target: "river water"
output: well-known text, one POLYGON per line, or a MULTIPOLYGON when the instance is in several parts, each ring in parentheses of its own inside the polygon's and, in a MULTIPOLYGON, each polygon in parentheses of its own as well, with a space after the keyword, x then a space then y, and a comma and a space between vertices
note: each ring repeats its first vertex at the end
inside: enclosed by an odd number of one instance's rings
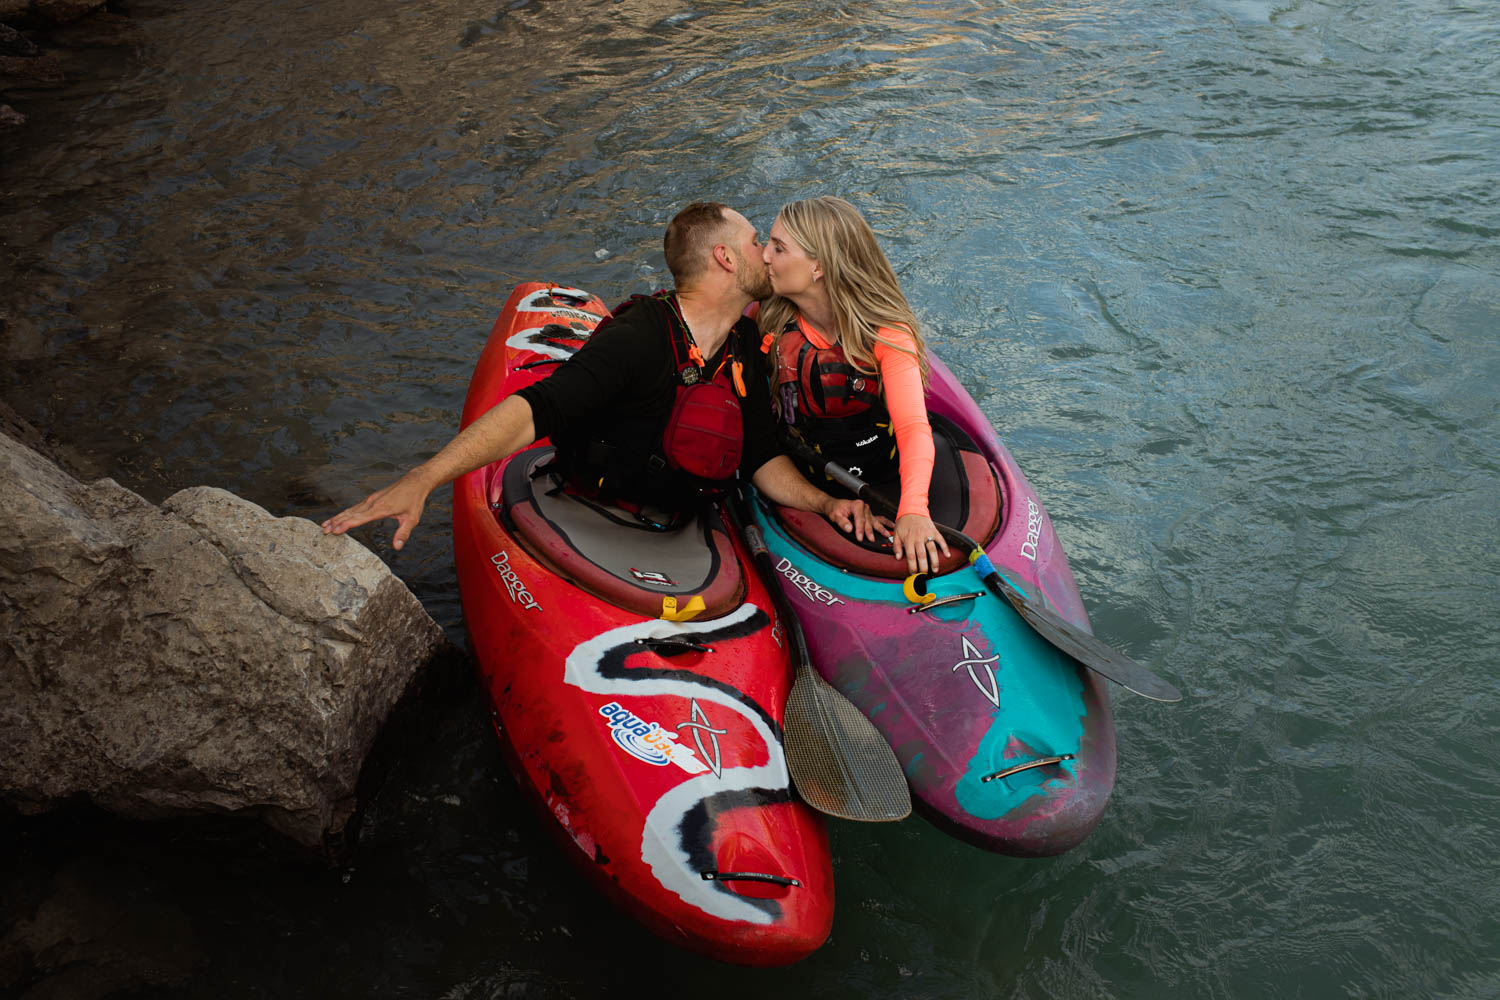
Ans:
MULTIPOLYGON (((563 0, 552 2, 130 0, 134 46, 66 49, 72 87, 18 104, 34 122, 0 161, 7 402, 153 501, 197 483, 227 487, 279 513, 322 519, 447 441, 483 337, 512 285, 531 278, 577 284, 611 301, 667 283, 659 251, 663 222, 689 199, 724 199, 766 229, 783 201, 824 192, 850 197, 876 226, 937 352, 962 377, 1047 502, 1099 634, 1183 687, 1185 702, 1162 706, 1115 690, 1121 766, 1113 804, 1090 841, 1054 860, 1001 859, 956 843, 917 818, 886 828, 833 824, 839 908, 831 942, 794 969, 740 971, 678 953, 629 925, 570 870, 509 779, 473 690, 442 701, 381 786, 349 864, 331 871, 139 833, 19 838, 30 873, 83 886, 182 963, 164 997, 765 997, 1493 997, 1500 994, 1500 764, 1490 755, 1500 738, 1500 446, 1500 18, 1480 0, 1206 0, 1202 2, 563 0)), ((463 634, 442 495, 398 558, 385 530, 363 534, 457 639, 463 634)))

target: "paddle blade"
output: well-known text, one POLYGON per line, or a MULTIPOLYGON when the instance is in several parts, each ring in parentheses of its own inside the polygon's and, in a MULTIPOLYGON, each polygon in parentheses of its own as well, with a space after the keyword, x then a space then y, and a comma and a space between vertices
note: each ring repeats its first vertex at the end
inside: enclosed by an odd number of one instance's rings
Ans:
POLYGON ((1055 614, 1029 601, 1012 589, 1001 587, 1000 591, 1017 611, 1040 636, 1087 667, 1138 695, 1154 700, 1170 703, 1180 701, 1183 696, 1177 688, 1134 660, 1055 614))
POLYGON ((912 806, 906 778, 897 758, 883 736, 855 706, 806 665, 798 670, 783 716, 784 748, 790 774, 799 794, 815 810, 844 819, 872 822, 898 821, 910 814, 912 806))

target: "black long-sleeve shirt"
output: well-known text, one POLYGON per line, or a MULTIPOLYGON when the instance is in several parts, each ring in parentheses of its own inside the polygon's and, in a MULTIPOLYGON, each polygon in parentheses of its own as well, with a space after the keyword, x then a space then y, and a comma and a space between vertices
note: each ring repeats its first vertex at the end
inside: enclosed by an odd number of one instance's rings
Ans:
MULTIPOLYGON (((680 385, 670 334, 667 305, 659 299, 637 299, 623 312, 603 322, 569 361, 557 367, 549 377, 517 393, 531 405, 537 437, 550 436, 566 459, 595 439, 635 458, 642 464, 658 449, 680 385)), ((751 319, 738 320, 722 348, 704 365, 706 375, 717 371, 729 350, 742 364, 747 396, 740 401, 744 443, 739 471, 746 478, 779 453, 776 424, 770 401, 768 362, 760 349, 758 328, 751 319)))

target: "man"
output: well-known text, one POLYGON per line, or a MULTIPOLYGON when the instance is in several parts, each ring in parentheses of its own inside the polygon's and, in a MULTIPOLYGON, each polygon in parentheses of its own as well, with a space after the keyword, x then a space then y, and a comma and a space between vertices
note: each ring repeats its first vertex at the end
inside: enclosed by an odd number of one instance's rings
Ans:
POLYGON ((676 288, 675 296, 631 301, 616 318, 604 321, 576 355, 545 380, 508 397, 465 428, 436 455, 390 485, 322 523, 324 533, 341 534, 353 527, 388 517, 397 521, 393 547, 401 549, 420 519, 428 495, 438 487, 548 436, 557 446, 564 468, 575 483, 604 487, 607 498, 687 509, 697 501, 692 478, 666 474, 659 450, 680 384, 678 357, 684 337, 707 380, 736 363, 743 432, 741 470, 766 497, 784 505, 820 513, 857 538, 874 538, 874 522, 863 502, 833 498, 808 482, 777 446, 764 357, 755 324, 742 316, 748 304, 771 294, 763 253, 754 227, 742 215, 719 203, 697 202, 682 210, 669 224, 663 243, 676 288))

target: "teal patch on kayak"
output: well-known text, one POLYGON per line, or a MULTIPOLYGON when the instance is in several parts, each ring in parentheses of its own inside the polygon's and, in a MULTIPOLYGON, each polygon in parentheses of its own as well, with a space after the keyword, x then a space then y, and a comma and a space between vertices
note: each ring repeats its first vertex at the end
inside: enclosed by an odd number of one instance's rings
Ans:
POLYGON ((971 815, 987 820, 1002 818, 1035 797, 1067 792, 1077 779, 1076 762, 1068 761, 985 782, 985 777, 1036 758, 1079 753, 1086 714, 1083 677, 1072 660, 1036 635, 1014 610, 995 599, 980 617, 980 624, 992 648, 1000 652, 1000 662, 996 673, 1000 688, 1000 706, 994 722, 981 741, 954 791, 960 806, 971 815))

